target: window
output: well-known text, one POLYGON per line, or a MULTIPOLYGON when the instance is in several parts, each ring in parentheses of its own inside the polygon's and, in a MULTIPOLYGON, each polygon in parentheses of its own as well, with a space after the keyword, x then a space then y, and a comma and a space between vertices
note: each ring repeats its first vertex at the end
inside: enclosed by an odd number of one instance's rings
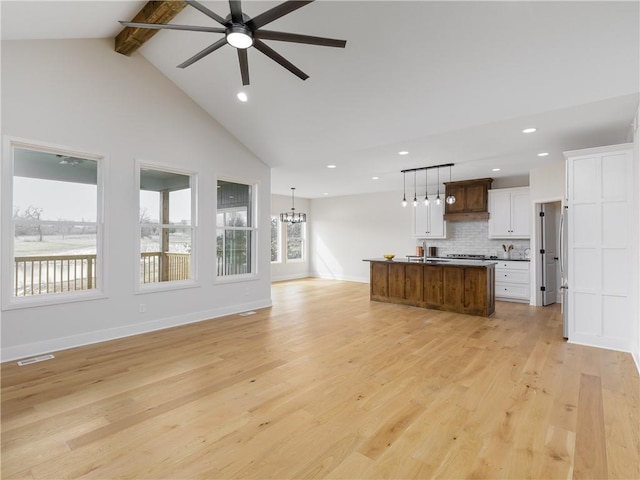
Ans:
POLYGON ((253 194, 254 186, 227 181, 219 180, 217 186, 217 215, 216 219, 217 235, 217 277, 241 276, 255 273, 255 239, 256 233, 254 217, 253 194))
POLYGON ((281 225, 280 221, 279 216, 275 216, 271 215, 271 241, 270 245, 271 251, 271 263, 277 263, 281 262, 281 225))
POLYGON ((286 257, 288 261, 295 260, 303 260, 304 258, 305 223, 286 223, 286 235, 287 239, 286 250, 286 257))
POLYGON ((11 228, 4 230, 12 233, 11 237, 4 239, 9 246, 12 268, 3 273, 3 282, 6 286, 5 294, 11 304, 27 302, 52 303, 99 294, 103 289, 100 249, 102 232, 100 175, 102 158, 98 156, 64 152, 38 146, 12 143, 10 147, 13 161, 11 212, 11 228))
POLYGON ((153 166, 141 165, 139 172, 139 240, 140 244, 139 281, 141 285, 156 284, 166 282, 182 282, 193 279, 193 242, 195 227, 194 217, 195 207, 195 174, 159 169, 153 166))

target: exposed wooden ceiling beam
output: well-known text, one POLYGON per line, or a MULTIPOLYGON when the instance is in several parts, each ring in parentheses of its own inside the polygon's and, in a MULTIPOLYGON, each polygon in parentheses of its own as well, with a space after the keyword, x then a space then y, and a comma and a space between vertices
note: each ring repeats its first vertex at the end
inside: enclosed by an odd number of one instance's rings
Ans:
MULTIPOLYGON (((148 1, 142 9, 134 17, 130 22, 143 23, 168 23, 181 11, 188 5, 183 1, 148 1)), ((158 32, 159 30, 140 28, 126 27, 115 37, 115 51, 127 56, 131 55, 158 32)))

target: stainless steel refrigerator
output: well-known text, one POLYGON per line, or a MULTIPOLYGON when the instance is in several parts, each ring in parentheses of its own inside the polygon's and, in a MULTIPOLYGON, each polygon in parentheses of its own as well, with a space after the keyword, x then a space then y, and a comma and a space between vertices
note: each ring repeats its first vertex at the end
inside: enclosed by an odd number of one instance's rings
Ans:
POLYGON ((564 206, 562 210, 560 225, 560 258, 561 280, 560 287, 559 287, 561 299, 561 308, 563 323, 563 337, 568 339, 569 299, 568 256, 568 207, 564 206))

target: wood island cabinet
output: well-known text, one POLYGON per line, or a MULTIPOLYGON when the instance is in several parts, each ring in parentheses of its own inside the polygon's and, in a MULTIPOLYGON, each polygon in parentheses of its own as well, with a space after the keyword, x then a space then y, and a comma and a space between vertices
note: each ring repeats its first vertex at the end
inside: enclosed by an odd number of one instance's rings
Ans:
POLYGON ((371 300, 484 316, 488 316, 495 312, 495 264, 476 265, 460 264, 430 264, 394 261, 379 261, 371 260, 370 273, 370 296, 371 300))

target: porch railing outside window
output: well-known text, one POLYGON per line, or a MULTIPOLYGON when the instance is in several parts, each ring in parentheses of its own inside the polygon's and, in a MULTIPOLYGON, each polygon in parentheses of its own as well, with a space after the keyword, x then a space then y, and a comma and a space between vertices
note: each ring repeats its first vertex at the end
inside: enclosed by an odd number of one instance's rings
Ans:
POLYGON ((143 252, 141 255, 141 277, 140 282, 143 284, 155 283, 163 281, 170 281, 187 280, 191 278, 191 255, 188 253, 179 253, 143 252))
POLYGON ((24 296, 96 289, 96 254, 82 255, 34 256, 15 257, 14 282, 14 296, 24 296))
MULTIPOLYGON (((90 290, 96 288, 97 277, 96 254, 79 255, 31 256, 15 257, 14 280, 14 296, 27 296, 74 291, 90 290)), ((191 278, 191 255, 187 253, 167 253, 163 255, 159 252, 146 252, 141 254, 141 283, 156 283, 162 281, 168 281, 187 280, 191 278)))

